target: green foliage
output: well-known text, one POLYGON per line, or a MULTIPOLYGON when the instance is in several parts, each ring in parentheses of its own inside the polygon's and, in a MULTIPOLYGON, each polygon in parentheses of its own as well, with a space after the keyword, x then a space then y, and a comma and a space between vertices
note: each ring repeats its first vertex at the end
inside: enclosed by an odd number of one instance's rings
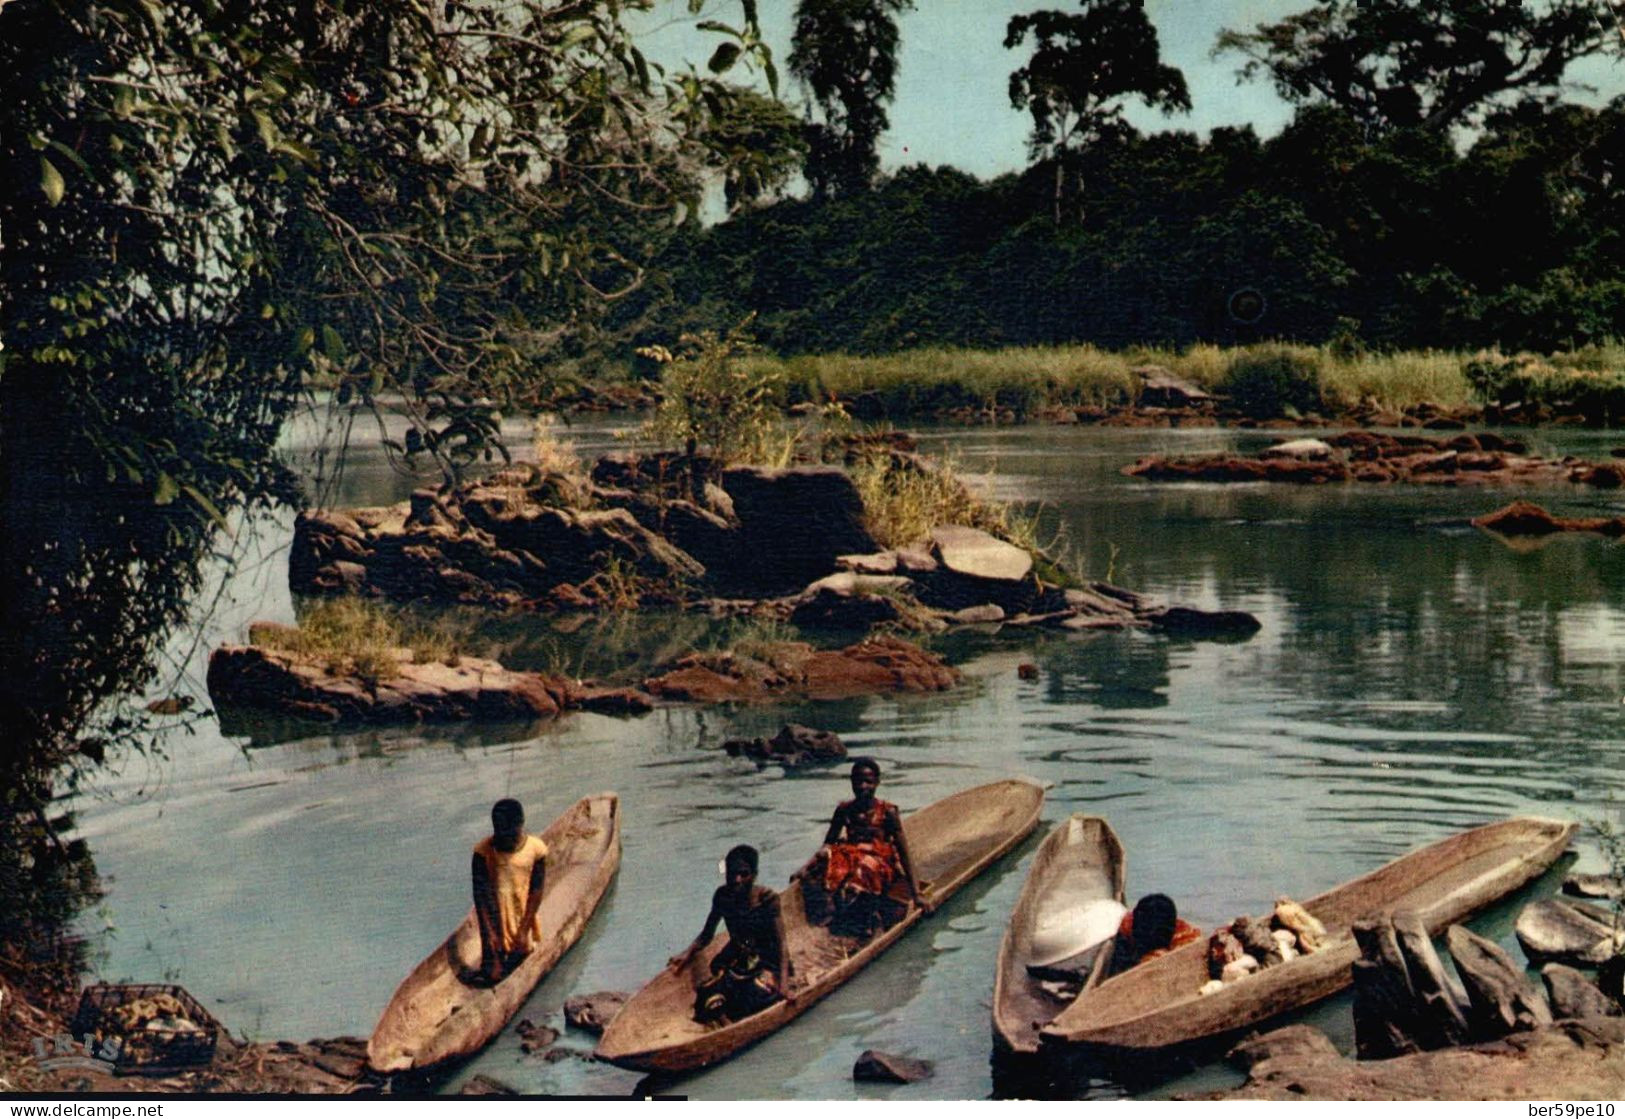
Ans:
POLYGON ((1054 221, 1060 224, 1064 179, 1063 169, 1073 151, 1125 130, 1121 118, 1123 99, 1133 95, 1166 113, 1191 110, 1191 103, 1182 71, 1161 62, 1158 34, 1144 12, 1144 0, 1080 0, 1081 15, 1049 10, 1013 16, 1008 23, 1003 45, 1008 49, 1020 46, 1030 33, 1035 43, 1032 58, 1009 77, 1009 97, 1015 109, 1029 111, 1034 122, 1028 146, 1034 159, 1053 162, 1055 178, 1054 221))
POLYGON ((1569 63, 1604 50, 1617 33, 1616 15, 1607 0, 1553 0, 1539 5, 1505 0, 1322 0, 1307 9, 1249 32, 1226 30, 1219 39, 1217 50, 1239 52, 1247 59, 1240 72, 1245 79, 1264 73, 1289 102, 1328 102, 1370 128, 1420 128, 1439 130, 1477 122, 1499 100, 1510 94, 1548 94, 1560 88, 1569 63))
POLYGON ((745 89, 733 89, 722 111, 706 124, 700 138, 722 170, 725 198, 730 213, 771 200, 801 168, 808 149, 798 118, 780 102, 745 89))
POLYGON ((717 463, 758 462, 781 443, 780 383, 775 371, 740 360, 757 349, 748 332, 748 317, 723 334, 709 331, 682 337, 677 355, 654 346, 642 352, 662 363, 660 404, 646 431, 657 441, 683 448, 692 461, 703 450, 717 463))
POLYGON ((1322 403, 1319 356, 1314 350, 1283 346, 1269 346, 1243 352, 1235 355, 1218 388, 1229 397, 1232 405, 1248 415, 1260 418, 1269 418, 1318 410, 1322 403))
POLYGON ((1526 353, 1510 357, 1492 353, 1483 354, 1467 364, 1465 375, 1475 394, 1481 401, 1507 408, 1534 404, 1557 414, 1580 415, 1593 424, 1615 426, 1625 422, 1625 347, 1617 346, 1598 347, 1550 360, 1526 353))
POLYGON ((913 0, 798 0, 789 64, 823 119, 808 122, 806 175, 817 196, 854 193, 867 187, 878 167, 877 144, 889 123, 885 107, 894 96, 898 45, 896 15, 913 8, 913 0))

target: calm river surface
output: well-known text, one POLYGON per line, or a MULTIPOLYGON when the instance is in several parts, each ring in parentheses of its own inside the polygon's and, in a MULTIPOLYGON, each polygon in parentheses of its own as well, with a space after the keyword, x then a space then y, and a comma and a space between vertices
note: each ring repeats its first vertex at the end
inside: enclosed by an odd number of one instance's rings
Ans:
MULTIPOLYGON (((844 767, 788 775, 724 756, 718 743, 796 719, 830 729, 886 767, 881 795, 910 810, 961 787, 1019 773, 1052 783, 1039 835, 1075 810, 1106 815, 1127 846, 1129 893, 1166 892, 1203 928, 1267 907, 1279 892, 1305 897, 1457 830, 1520 812, 1594 820, 1625 788, 1625 547, 1582 536, 1519 553, 1465 525, 1516 493, 1426 488, 1159 485, 1120 477, 1117 469, 1143 453, 1260 446, 1271 437, 1242 432, 1042 428, 933 431, 926 449, 948 449, 1002 499, 1041 503, 1046 528, 1061 529, 1090 572, 1134 588, 1179 603, 1254 611, 1264 628, 1246 643, 1193 642, 1137 633, 1001 638, 961 634, 943 646, 969 678, 953 694, 729 711, 670 708, 633 720, 579 714, 543 729, 330 731, 214 722, 169 736, 162 756, 132 759, 82 802, 81 826, 110 885, 106 901, 86 918, 105 980, 181 981, 233 1029, 261 1039, 367 1034, 398 982, 468 909, 468 848, 486 832, 489 804, 515 794, 538 826, 585 792, 616 789, 625 811, 624 861, 617 881, 583 937, 518 1016, 562 1027, 561 1002, 572 993, 637 987, 698 931, 723 851, 741 841, 762 849, 762 881, 776 886, 815 849, 831 808, 846 792, 844 767), (1017 678, 1023 660, 1039 666, 1036 681, 1017 678)), ((977 1098, 992 1095, 989 1006, 998 941, 1037 841, 1037 834, 833 996, 754 1050, 663 1089, 701 1098, 977 1098), (853 1085, 852 1061, 871 1046, 936 1061, 935 1078, 907 1087, 853 1085)), ((608 674, 708 641, 704 624, 689 617, 619 617, 562 634, 550 619, 464 623, 516 665, 608 674)), ((238 533, 243 559, 213 601, 201 642, 175 646, 180 691, 199 695, 208 648, 245 637, 249 619, 292 620, 284 520, 238 533)), ((531 1093, 629 1092, 638 1075, 584 1061, 524 1057, 511 1028, 448 1085, 483 1071, 531 1093)), ((413 487, 362 448, 331 499, 340 505, 395 500, 413 487)), ((1619 496, 1575 488, 1530 495, 1556 511, 1622 513, 1619 496)), ((1534 447, 1604 457, 1617 436, 1541 432, 1534 447)), ((1152 1092, 1205 1090, 1240 1080, 1220 1064, 1152 1092)), ((1309 1016, 1347 1045, 1352 1033, 1346 997, 1309 1016)), ((1528 894, 1474 922, 1515 950, 1509 923, 1528 894)), ((568 429, 588 454, 613 443, 609 423, 568 429)), ((1602 869, 1593 837, 1580 833, 1578 868, 1602 869)), ((289 452, 307 466, 311 428, 292 432, 289 452)), ((561 1044, 590 1050, 593 1038, 567 1030, 561 1044)), ((1077 1084, 1078 1093, 1122 1094, 1114 1084, 1077 1084)))

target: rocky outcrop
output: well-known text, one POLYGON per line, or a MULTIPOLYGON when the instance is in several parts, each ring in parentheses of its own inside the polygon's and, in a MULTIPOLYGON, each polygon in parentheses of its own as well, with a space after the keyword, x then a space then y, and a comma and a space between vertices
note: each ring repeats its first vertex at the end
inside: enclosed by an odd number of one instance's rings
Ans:
POLYGON ((211 699, 217 707, 247 707, 293 717, 327 722, 385 724, 467 721, 524 721, 553 718, 575 708, 630 715, 651 709, 652 699, 629 689, 601 688, 542 673, 510 671, 493 660, 463 655, 452 662, 413 663, 411 649, 394 650, 392 672, 370 677, 314 657, 259 645, 227 646, 217 649, 210 657, 207 679, 211 699))
POLYGON ((1212 1099, 1336 1100, 1535 1099, 1613 1099, 1625 1094, 1625 1019, 1609 1017, 1560 1023, 1556 1027, 1512 1035, 1500 1041, 1412 1054, 1388 1060, 1356 1061, 1343 1057, 1325 1036, 1307 1025, 1290 1026, 1242 1044, 1252 1053, 1247 1082, 1240 1089, 1201 1097, 1212 1099))
POLYGON ((721 486, 731 501, 740 527, 731 566, 715 578, 736 593, 759 595, 783 594, 796 591, 836 569, 836 559, 843 554, 874 552, 877 545, 864 526, 864 507, 853 481, 845 471, 835 466, 800 466, 778 469, 740 466, 722 471, 721 486))
POLYGON ((1491 433, 1463 434, 1446 439, 1378 434, 1366 431, 1351 431, 1323 440, 1292 440, 1248 456, 1229 452, 1193 457, 1148 456, 1123 469, 1123 474, 1161 481, 1266 482, 1321 484, 1350 482, 1419 484, 1457 486, 1553 485, 1571 483, 1593 486, 1619 485, 1617 464, 1596 464, 1570 458, 1557 460, 1528 456, 1524 445, 1491 433))
POLYGON ((1561 888, 1565 894, 1587 898, 1602 899, 1615 899, 1625 897, 1625 882, 1618 877, 1608 874, 1593 874, 1575 873, 1565 877, 1561 888))
POLYGON ((600 991, 584 995, 568 997, 564 1005, 564 1016, 569 1025, 575 1028, 594 1033, 601 1033, 630 998, 629 993, 617 991, 600 991))
POLYGON ((793 768, 812 763, 835 761, 846 758, 847 752, 845 745, 835 733, 797 724, 787 724, 772 738, 734 739, 723 742, 723 749, 730 756, 743 756, 754 760, 761 764, 774 763, 793 768))
POLYGON ((978 529, 955 525, 944 525, 933 528, 930 539, 930 552, 937 569, 921 579, 920 595, 923 602, 949 611, 984 604, 994 604, 1010 614, 1025 612, 1038 597, 1043 587, 1033 571, 1033 558, 1027 551, 978 529))
POLYGON ((836 699, 857 695, 893 692, 931 692, 945 690, 957 684, 960 674, 934 654, 896 638, 882 635, 836 650, 818 650, 805 643, 786 642, 749 656, 731 652, 690 654, 659 675, 644 681, 643 689, 663 699, 708 703, 773 700, 784 698, 836 699))
POLYGON ((1554 1017, 1560 1020, 1596 1017, 1625 1017, 1625 1008, 1610 998, 1582 972, 1560 963, 1549 963, 1542 968, 1541 974, 1554 1017))
POLYGON ((1625 517, 1605 518, 1564 518, 1553 515, 1540 506, 1527 501, 1517 500, 1490 514, 1475 518, 1471 522, 1474 526, 1504 537, 1538 537, 1567 532, 1594 533, 1612 537, 1625 536, 1625 517))
POLYGON ((1361 1059, 1383 1059, 1417 1051, 1443 1048, 1467 1041, 1471 1032, 1461 1005, 1463 1000, 1445 973, 1419 916, 1405 910, 1390 917, 1358 921, 1352 929, 1362 957, 1352 964, 1356 1050, 1361 1059))
POLYGON ((1625 933, 1616 934, 1612 926, 1612 914, 1582 902, 1567 902, 1553 898, 1538 900, 1527 905, 1520 913, 1515 924, 1514 932, 1528 959, 1537 964, 1552 961, 1569 964, 1600 964, 1625 946, 1625 933))
POLYGON ((931 1062, 870 1049, 863 1052, 854 1064, 853 1079, 859 1081, 902 1083, 913 1083, 930 1077, 933 1073, 933 1066, 931 1062))
POLYGON ((1445 940, 1467 993, 1469 1023, 1478 1037, 1498 1037, 1510 1032, 1539 1029, 1550 1025, 1553 1019, 1543 996, 1528 983, 1522 967, 1497 945, 1459 925, 1449 929, 1445 940))

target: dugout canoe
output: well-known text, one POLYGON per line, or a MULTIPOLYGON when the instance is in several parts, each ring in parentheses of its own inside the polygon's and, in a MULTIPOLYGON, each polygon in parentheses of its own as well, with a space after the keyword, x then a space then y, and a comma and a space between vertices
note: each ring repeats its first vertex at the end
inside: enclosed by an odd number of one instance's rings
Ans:
POLYGON ((1113 977, 1086 991, 1042 1030, 1041 1044, 1084 1046, 1106 1054, 1147 1054, 1231 1035, 1281 1013, 1307 1006, 1350 985, 1350 966, 1360 954, 1350 931, 1355 921, 1399 910, 1415 910, 1432 936, 1502 898, 1543 873, 1567 847, 1576 824, 1537 818, 1518 818, 1472 829, 1415 851, 1303 903, 1327 928, 1327 945, 1319 951, 1264 969, 1204 997, 1197 992, 1208 980, 1205 938, 1113 977))
POLYGON ((835 936, 828 929, 806 922, 801 889, 793 884, 780 895, 791 969, 790 989, 795 1001, 782 1001, 739 1021, 710 1026, 695 1023, 692 1016, 696 983, 709 974, 709 960, 728 942, 722 932, 682 970, 664 969, 629 1000, 603 1033, 595 1056, 621 1066, 642 1071, 676 1073, 715 1064, 780 1029, 853 976, 975 876, 1015 846, 1036 827, 1043 800, 1043 787, 1027 779, 1011 779, 961 791, 904 817, 903 826, 926 908, 911 907, 895 924, 867 939, 835 936))
POLYGON ((1123 912, 1125 860, 1121 842, 1104 819, 1078 813, 1056 827, 1038 848, 1001 942, 996 971, 992 1014, 996 1041, 1014 1054, 1032 1054, 1038 1051, 1040 1029, 1071 1003, 1042 986, 1050 975, 1034 974, 1031 968, 1081 968, 1083 990, 1099 983, 1110 956, 1111 941, 1123 912))
POLYGON ((478 970, 481 955, 479 935, 473 908, 445 942, 420 963, 399 986, 368 1041, 368 1065, 380 1074, 419 1071, 472 1055, 496 1036, 567 949, 577 941, 618 869, 622 850, 618 796, 607 792, 581 799, 539 834, 548 847, 543 900, 539 911, 545 940, 515 970, 493 986, 472 985, 461 978, 478 970))

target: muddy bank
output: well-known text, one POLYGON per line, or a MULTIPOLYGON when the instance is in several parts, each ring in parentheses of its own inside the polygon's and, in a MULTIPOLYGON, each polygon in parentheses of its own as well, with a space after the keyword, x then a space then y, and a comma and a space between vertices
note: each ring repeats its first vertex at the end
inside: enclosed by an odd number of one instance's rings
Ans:
POLYGON ((1204 1099, 1330 1100, 1539 1099, 1616 1099, 1625 1094, 1625 1018, 1606 1017, 1560 1022, 1546 1029, 1513 1034, 1498 1041, 1419 1053, 1378 1061, 1354 1061, 1343 1056, 1323 1033, 1306 1025, 1294 1025, 1244 1042, 1232 1056, 1247 1066, 1248 1080, 1240 1089, 1196 1097, 1204 1099))
POLYGON ((1473 519, 1472 524, 1493 534, 1508 538, 1539 538, 1562 533, 1589 533, 1618 538, 1625 535, 1625 517, 1566 518, 1553 515, 1537 504, 1525 501, 1515 501, 1492 513, 1473 519))
POLYGON ((1625 466, 1617 462, 1595 463, 1576 458, 1548 459, 1528 455, 1524 444, 1491 433, 1463 434, 1444 439, 1350 431, 1323 439, 1293 439, 1249 455, 1223 453, 1188 457, 1148 456, 1121 470, 1126 475, 1158 481, 1265 482, 1304 484, 1348 483, 1483 486, 1580 484, 1600 488, 1617 488, 1625 483, 1625 466))

